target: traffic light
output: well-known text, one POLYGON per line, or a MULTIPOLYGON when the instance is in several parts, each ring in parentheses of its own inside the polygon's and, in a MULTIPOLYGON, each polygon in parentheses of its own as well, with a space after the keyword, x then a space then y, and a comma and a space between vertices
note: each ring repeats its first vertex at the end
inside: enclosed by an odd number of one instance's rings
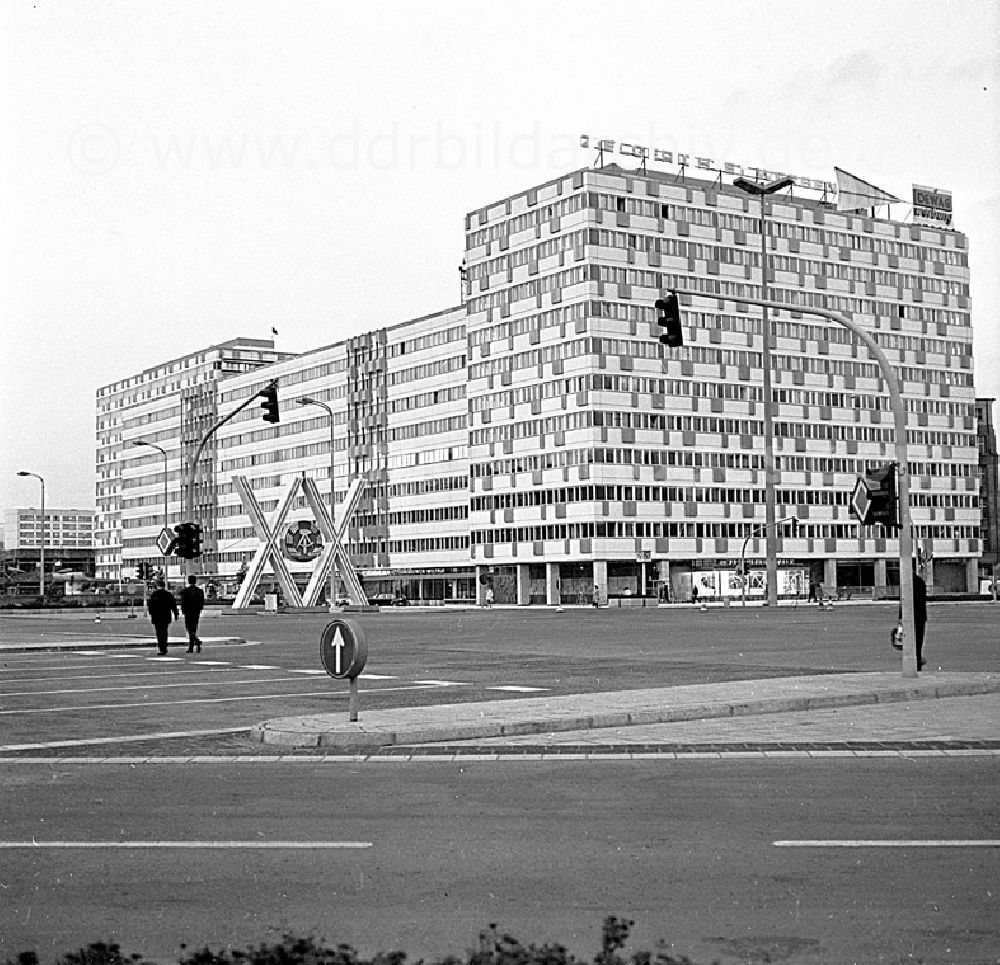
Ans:
POLYGON ((150 564, 144 561, 139 561, 137 565, 138 575, 138 579, 145 580, 148 578, 148 568, 150 564))
POLYGON ((277 393, 277 382, 273 381, 258 393, 262 399, 261 407, 264 411, 263 418, 265 422, 272 423, 278 423, 280 419, 280 414, 277 393))
POLYGON ((177 524, 175 528, 175 553, 179 558, 192 559, 201 555, 202 532, 199 524, 191 522, 183 522, 177 524))
POLYGON ((799 534, 799 521, 797 517, 792 517, 789 521, 789 536, 793 538, 797 538, 799 534))
POLYGON ((679 347, 683 345, 683 332, 677 295, 671 291, 666 298, 656 299, 655 306, 659 313, 657 323, 666 329, 659 335, 659 341, 669 347, 679 347))
POLYGON ((898 529, 897 467, 896 463, 887 463, 866 474, 865 481, 870 500, 865 518, 863 522, 868 525, 878 523, 889 529, 898 529))

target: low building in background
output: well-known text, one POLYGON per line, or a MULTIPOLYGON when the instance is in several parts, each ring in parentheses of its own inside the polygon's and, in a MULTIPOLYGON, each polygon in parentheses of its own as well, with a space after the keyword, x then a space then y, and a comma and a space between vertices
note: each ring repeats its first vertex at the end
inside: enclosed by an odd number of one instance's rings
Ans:
MULTIPOLYGON (((89 509, 63 509, 46 507, 44 525, 45 573, 61 577, 72 573, 87 578, 95 576, 94 511, 89 509)), ((30 573, 32 577, 29 586, 37 587, 43 527, 39 507, 5 509, 3 531, 4 569, 7 576, 30 573)))

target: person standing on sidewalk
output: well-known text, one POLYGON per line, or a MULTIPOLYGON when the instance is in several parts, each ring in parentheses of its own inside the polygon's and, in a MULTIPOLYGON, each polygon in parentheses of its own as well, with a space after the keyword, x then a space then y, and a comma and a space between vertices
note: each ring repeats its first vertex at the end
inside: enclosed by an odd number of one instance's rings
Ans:
POLYGON ((205 602, 205 596, 203 591, 197 584, 197 577, 192 573, 188 578, 188 585, 181 592, 181 609, 189 639, 188 653, 201 652, 202 643, 197 634, 199 621, 205 602))
POLYGON ((178 617, 178 610, 176 600, 162 581, 157 584, 157 588, 148 596, 147 607, 151 621, 155 629, 159 655, 167 655, 169 625, 174 617, 178 617))
MULTIPOLYGON (((917 561, 913 560, 913 575, 912 598, 916 657, 918 670, 923 669, 925 662, 922 656, 922 650, 927 619, 926 596, 926 584, 917 569, 917 561)), ((900 603, 899 612, 900 627, 902 623, 902 603, 900 603)))

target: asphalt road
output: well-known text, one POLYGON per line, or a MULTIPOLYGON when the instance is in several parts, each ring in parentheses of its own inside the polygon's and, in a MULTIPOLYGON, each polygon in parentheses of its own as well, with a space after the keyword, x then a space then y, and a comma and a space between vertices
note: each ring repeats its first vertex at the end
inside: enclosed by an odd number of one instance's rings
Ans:
MULTIPOLYGON (((891 605, 762 609, 567 610, 393 611, 358 616, 368 638, 369 660, 360 684, 361 715, 385 708, 541 694, 564 694, 857 670, 895 670, 900 657, 887 643, 895 612, 891 605)), ((70 650, 0 654, 0 747, 3 753, 39 752, 39 745, 53 744, 52 752, 69 753, 75 741, 105 740, 108 752, 137 753, 230 752, 241 744, 240 731, 270 717, 347 712, 347 685, 322 672, 317 641, 329 617, 320 613, 213 617, 204 621, 203 636, 245 637, 247 645, 207 644, 201 654, 187 655, 179 639, 166 660, 156 657, 153 646, 116 651, 88 646, 88 641, 141 642, 144 626, 133 621, 0 617, 0 644, 80 642, 70 650), (191 736, 151 739, 151 735, 179 734, 191 736)), ((971 604, 932 606, 926 653, 932 665, 951 670, 1000 670, 998 607, 971 604)))
POLYGON ((286 930, 352 944, 365 954, 399 948, 412 957, 462 953, 491 922, 524 942, 559 942, 588 959, 598 951, 601 920, 609 913, 636 920, 631 950, 664 948, 700 962, 994 962, 1000 954, 1000 848, 975 843, 999 838, 995 794, 1000 768, 995 757, 957 761, 715 761, 462 764, 422 763, 332 764, 313 761, 170 765, 3 765, 1 956, 35 947, 44 961, 87 940, 117 940, 124 950, 170 961, 182 945, 218 948, 278 940, 286 930), (886 842, 952 842, 931 847, 847 844, 875 840, 886 842))
MULTIPOLYGON (((1000 961, 997 898, 1000 864, 999 758, 712 760, 454 762, 384 760, 364 764, 237 759, 262 748, 248 743, 243 730, 264 717, 347 710, 346 685, 321 673, 317 643, 326 615, 211 617, 202 635, 246 637, 247 646, 207 645, 201 654, 156 658, 152 648, 94 646, 95 641, 135 643, 136 622, 0 617, 0 643, 73 643, 72 649, 0 653, 0 884, 0 961, 34 947, 44 963, 91 940, 117 940, 125 951, 175 961, 179 947, 276 941, 288 930, 351 943, 366 954, 398 948, 414 959, 463 952, 491 922, 525 942, 559 942, 589 959, 598 951, 601 921, 607 914, 636 919, 630 950, 663 948, 701 962, 1000 961), (200 762, 142 764, 126 759, 201 753, 200 762)), ((726 610, 391 612, 361 616, 369 642, 369 663, 362 681, 361 715, 386 707, 852 670, 898 669, 900 656, 888 646, 892 606, 726 610)), ((931 606, 927 656, 948 670, 1000 671, 998 609, 987 605, 931 606)))

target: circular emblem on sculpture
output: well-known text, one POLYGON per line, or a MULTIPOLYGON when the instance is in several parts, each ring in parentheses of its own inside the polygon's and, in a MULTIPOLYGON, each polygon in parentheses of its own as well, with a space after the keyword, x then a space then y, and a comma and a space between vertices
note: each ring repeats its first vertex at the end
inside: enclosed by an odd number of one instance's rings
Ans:
POLYGON ((297 562, 308 562, 319 556, 323 545, 323 536, 316 526, 312 521, 304 520, 291 526, 286 532, 283 542, 283 553, 290 560, 297 562))

